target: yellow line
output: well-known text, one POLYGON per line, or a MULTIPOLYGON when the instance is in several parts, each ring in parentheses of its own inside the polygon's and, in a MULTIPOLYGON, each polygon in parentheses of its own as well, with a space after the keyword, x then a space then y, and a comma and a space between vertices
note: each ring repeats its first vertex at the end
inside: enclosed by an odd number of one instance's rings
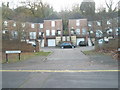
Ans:
POLYGON ((120 72, 120 70, 0 70, 0 72, 120 72))

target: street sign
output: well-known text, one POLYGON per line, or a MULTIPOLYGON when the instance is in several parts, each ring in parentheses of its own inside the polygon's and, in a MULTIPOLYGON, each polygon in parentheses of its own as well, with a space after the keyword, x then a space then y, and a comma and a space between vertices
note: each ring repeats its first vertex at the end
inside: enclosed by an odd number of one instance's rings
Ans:
POLYGON ((6 61, 8 64, 8 54, 16 54, 14 53, 18 54, 19 58, 20 61, 20 55, 21 51, 19 50, 15 50, 17 51, 5 51, 6 55, 6 61))
POLYGON ((12 53, 21 53, 21 51, 6 51, 5 53, 7 54, 12 53))

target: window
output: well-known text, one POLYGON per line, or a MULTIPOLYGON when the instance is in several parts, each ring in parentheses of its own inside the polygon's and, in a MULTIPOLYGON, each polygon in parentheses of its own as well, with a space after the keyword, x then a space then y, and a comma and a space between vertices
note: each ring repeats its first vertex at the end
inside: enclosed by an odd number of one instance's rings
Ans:
POLYGON ((39 36, 41 36, 41 32, 39 32, 39 36))
POLYGON ((107 22, 107 24, 111 24, 109 19, 107 22))
POLYGON ((18 35, 18 32, 16 31, 11 31, 11 34, 13 39, 17 39, 18 35))
POLYGON ((2 33, 4 34, 8 33, 8 30, 3 30, 2 33))
POLYGON ((8 22, 6 21, 4 21, 4 25, 7 26, 8 24, 8 22))
POLYGON ((90 33, 95 33, 92 31, 90 31, 90 33))
POLYGON ((102 37, 103 33, 101 30, 96 30, 96 37, 102 37))
POLYGON ((55 36, 55 30, 52 30, 52 36, 55 36))
POLYGON ((16 22, 15 23, 14 21, 13 26, 16 27, 16 22))
POLYGON ((76 29, 76 34, 79 35, 80 33, 80 29, 76 29))
POLYGON ((55 21, 51 21, 51 26, 54 27, 55 27, 55 21))
POLYGON ((112 33, 112 29, 108 29, 110 30, 107 30, 107 34, 111 34, 112 33))
POLYGON ((91 27, 92 25, 92 23, 90 22, 88 22, 88 26, 91 27))
POLYGON ((79 26, 80 25, 80 21, 78 20, 76 20, 76 26, 79 26))
POLYGON ((97 25, 100 26, 101 26, 101 22, 97 21, 97 25))
POLYGON ((46 30, 46 36, 49 36, 50 34, 50 30, 46 30))
POLYGON ((25 23, 22 23, 22 27, 25 27, 25 23))
POLYGON ((74 34, 74 32, 75 31, 71 30, 71 34, 74 34))
POLYGON ((30 39, 36 39, 36 32, 30 32, 29 35, 30 35, 30 39))
POLYGON ((82 28, 82 35, 86 35, 86 29, 84 28, 82 28))
POLYGON ((118 27, 117 29, 116 27, 116 31, 115 35, 118 35, 119 33, 118 27))
POLYGON ((40 24, 40 28, 43 28, 43 24, 40 24))
POLYGON ((35 28, 35 25, 33 24, 31 24, 31 28, 35 28))
POLYGON ((22 37, 21 37, 24 41, 26 37, 26 31, 25 33, 23 29, 23 32, 21 34, 22 37))
POLYGON ((61 31, 59 29, 58 31, 58 35, 61 35, 61 31))

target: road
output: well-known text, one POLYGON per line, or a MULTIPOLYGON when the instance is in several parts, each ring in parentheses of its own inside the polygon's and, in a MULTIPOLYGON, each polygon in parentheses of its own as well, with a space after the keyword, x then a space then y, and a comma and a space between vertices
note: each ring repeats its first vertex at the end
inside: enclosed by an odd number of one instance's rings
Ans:
POLYGON ((98 58, 92 58, 85 55, 80 51, 85 50, 89 50, 94 48, 92 47, 84 47, 80 48, 70 49, 48 48, 43 48, 44 51, 52 51, 53 53, 47 57, 42 57, 38 56, 25 61, 12 64, 3 64, 3 70, 10 70, 10 71, 6 71, 2 73, 2 79, 3 77, 2 84, 3 88, 118 88, 118 72, 117 72, 113 70, 118 70, 118 66, 116 61, 109 57, 109 58, 106 56, 108 60, 104 60, 106 59, 104 58, 100 57, 98 62, 98 58), (22 70, 20 71, 11 71, 12 70, 22 70))

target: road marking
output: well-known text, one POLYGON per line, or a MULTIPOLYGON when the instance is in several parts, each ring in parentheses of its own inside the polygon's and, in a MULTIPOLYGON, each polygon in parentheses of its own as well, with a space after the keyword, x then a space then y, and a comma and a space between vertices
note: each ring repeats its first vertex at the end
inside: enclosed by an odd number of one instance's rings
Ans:
POLYGON ((0 72, 120 72, 120 70, 0 70, 0 72))

